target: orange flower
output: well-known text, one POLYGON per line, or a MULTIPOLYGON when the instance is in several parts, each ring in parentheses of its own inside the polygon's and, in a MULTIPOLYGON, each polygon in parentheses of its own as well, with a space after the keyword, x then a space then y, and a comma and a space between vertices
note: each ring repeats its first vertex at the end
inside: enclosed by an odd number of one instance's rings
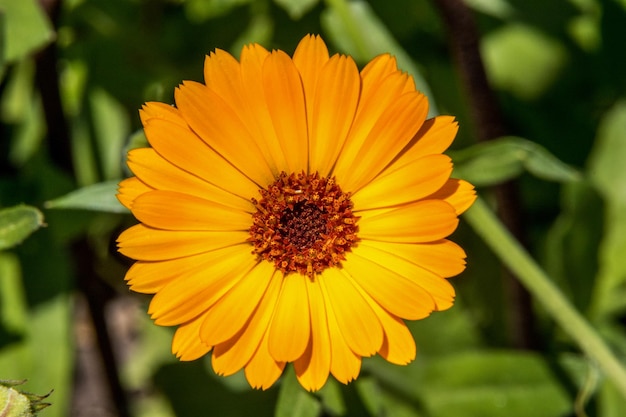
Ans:
POLYGON ((416 320, 453 306, 454 290, 447 280, 465 269, 464 250, 446 238, 456 229, 459 214, 470 206, 476 196, 470 183, 450 178, 453 163, 442 153, 452 142, 458 128, 452 117, 442 116, 427 120, 427 98, 417 91, 411 77, 397 69, 393 56, 380 55, 359 71, 350 56, 330 55, 321 37, 307 36, 301 41, 292 58, 280 51, 269 52, 257 44, 243 48, 239 62, 225 51, 217 50, 205 59, 205 84, 185 81, 175 92, 176 107, 160 103, 146 103, 140 114, 151 147, 130 151, 128 163, 135 176, 121 182, 118 198, 141 223, 120 234, 119 251, 136 261, 125 277, 133 291, 154 294, 148 312, 159 326, 178 326, 173 341, 173 352, 182 360, 194 360, 212 351, 212 365, 216 373, 227 376, 243 369, 251 386, 267 389, 279 378, 286 363, 292 362, 301 385, 310 391, 322 388, 330 373, 344 384, 358 377, 362 357, 378 354, 394 364, 407 364, 415 358, 415 343, 403 320, 416 320))

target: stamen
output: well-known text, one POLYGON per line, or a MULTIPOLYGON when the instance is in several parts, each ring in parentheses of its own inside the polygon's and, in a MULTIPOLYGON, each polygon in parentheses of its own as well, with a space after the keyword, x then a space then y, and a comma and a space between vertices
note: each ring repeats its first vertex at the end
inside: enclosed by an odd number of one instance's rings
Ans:
POLYGON ((251 199, 257 210, 253 217, 249 240, 254 246, 254 252, 264 259, 273 263, 275 267, 286 274, 296 272, 312 277, 327 268, 336 266, 345 259, 345 254, 358 240, 356 223, 358 219, 352 212, 352 203, 347 193, 343 193, 333 178, 321 178, 318 173, 310 174, 301 173, 288 175, 284 172, 266 189, 260 190, 261 200, 251 199))

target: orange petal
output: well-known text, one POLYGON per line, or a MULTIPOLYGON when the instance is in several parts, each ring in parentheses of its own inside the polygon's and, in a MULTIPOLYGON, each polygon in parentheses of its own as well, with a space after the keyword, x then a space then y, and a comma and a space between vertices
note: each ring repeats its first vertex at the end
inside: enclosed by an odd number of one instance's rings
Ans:
POLYGON ((269 353, 269 332, 266 332, 263 337, 262 341, 249 363, 245 367, 245 375, 250 385, 254 388, 268 389, 281 375, 285 365, 285 362, 276 361, 269 353))
POLYGON ((404 164, 427 155, 436 154, 440 154, 446 150, 452 143, 458 131, 458 124, 452 116, 438 116, 433 118, 426 120, 410 142, 406 150, 399 159, 400 163, 404 164))
POLYGON ((240 210, 236 210, 218 203, 190 195, 172 191, 155 190, 143 194, 134 200, 133 207, 133 213, 138 220, 147 225, 156 228, 168 230, 222 231, 233 230, 248 230, 252 222, 250 214, 240 210))
POLYGON ((418 92, 409 92, 397 97, 390 105, 382 107, 382 103, 372 104, 372 109, 378 109, 382 110, 373 122, 364 118, 359 115, 355 121, 348 140, 349 146, 353 148, 352 152, 342 153, 337 161, 336 174, 344 189, 354 193, 373 179, 400 153, 418 130, 426 116, 428 109, 426 97, 418 92), (358 164, 353 163, 358 160, 358 164))
MULTIPOLYGON (((403 318, 413 319, 420 318, 434 309, 443 310, 450 308, 454 302, 455 291, 449 281, 422 267, 391 252, 391 247, 369 245, 369 241, 362 241, 354 251, 355 259, 351 258, 351 265, 346 265, 346 269, 350 271, 355 279, 359 284, 374 280, 383 281, 387 288, 380 290, 390 293, 389 299, 396 310, 383 305, 392 313, 403 318), (412 317, 401 313, 402 298, 409 304, 407 308, 414 311, 417 316, 412 317), (393 303, 393 291, 402 293, 397 295, 398 301, 393 303), (413 304, 420 304, 419 308, 411 306, 411 299, 413 304), (368 278, 375 275, 379 275, 374 278, 368 278), (360 271, 354 267, 360 267, 360 271), (383 275, 388 278, 382 279, 383 275), (368 269, 371 273, 367 274, 368 269)), ((375 291, 378 284, 370 282, 367 285, 375 291)), ((365 283, 363 287, 374 298, 378 300, 377 296, 365 288, 365 283)))
POLYGON ((159 102, 149 102, 144 104, 139 113, 142 123, 144 127, 156 120, 165 120, 174 124, 178 125, 187 129, 187 124, 181 116, 179 111, 174 106, 159 102))
POLYGON ((205 181, 173 165, 160 156, 153 148, 139 148, 128 152, 128 165, 135 175, 152 188, 162 190, 175 191, 204 198, 242 211, 254 212, 254 207, 249 199, 244 199, 205 181))
POLYGON ((211 347, 204 344, 199 337, 199 327, 202 322, 202 314, 200 316, 180 325, 174 335, 172 343, 172 353, 182 361, 190 361, 195 360, 203 356, 211 350, 211 347))
POLYGON ((184 128, 172 122, 166 120, 154 119, 145 129, 146 135, 153 148, 165 159, 178 167, 199 177, 206 181, 243 198, 248 199, 257 194, 259 187, 208 146, 194 133, 188 128, 184 128))
POLYGON ((227 341, 242 329, 260 302, 269 285, 275 269, 269 262, 260 262, 248 272, 223 296, 204 314, 204 321, 200 330, 202 339, 206 344, 214 346, 227 341))
POLYGON ((450 240, 445 240, 423 243, 398 243, 382 242, 370 240, 366 241, 367 246, 386 251, 402 258, 434 273, 442 277, 447 278, 460 274, 465 268, 466 264, 465 260, 466 256, 462 248, 450 240))
POLYGON ((346 343, 355 354, 362 356, 371 356, 380 349, 383 339, 383 330, 377 317, 371 308, 359 293, 352 281, 343 271, 336 268, 329 268, 322 273, 323 277, 320 281, 325 298, 332 307, 339 327, 346 343))
POLYGON ((274 175, 268 162, 264 158, 253 132, 249 131, 244 123, 233 108, 237 104, 227 102, 212 90, 201 84, 193 82, 184 82, 176 91, 175 96, 177 105, 186 121, 193 130, 203 141, 257 184, 262 187, 273 182, 274 175))
POLYGON ((412 280, 397 273, 391 269, 377 263, 375 258, 371 260, 358 255, 356 250, 369 256, 369 252, 364 250, 359 246, 348 256, 344 266, 345 271, 351 276, 355 283, 367 293, 384 308, 399 317, 414 320, 426 317, 436 308, 435 302, 431 294, 412 280))
POLYGON ((145 184, 135 177, 131 177, 121 181, 119 184, 117 197, 121 204, 130 210, 132 206, 133 201, 140 195, 153 189, 145 184))
POLYGON ((297 378, 301 385, 309 391, 316 391, 322 388, 327 381, 330 369, 331 357, 330 340, 328 326, 328 322, 323 294, 318 279, 306 279, 311 317, 311 337, 308 348, 302 356, 294 362, 294 366, 297 378))
MULTIPOLYGON (((256 259, 250 255, 245 245, 241 245, 207 253, 200 258, 201 264, 187 265, 181 265, 183 271, 180 275, 176 276, 154 296, 150 304, 148 312, 158 325, 168 326, 183 323, 195 317, 204 312, 214 304, 243 278, 257 263, 256 259)), ((186 261, 193 262, 192 258, 186 261)))
POLYGON ((309 172, 318 172, 325 177, 329 174, 345 141, 353 120, 358 103, 360 88, 360 80, 358 70, 352 58, 335 54, 324 66, 319 73, 315 90, 311 92, 313 96, 312 100, 308 99, 307 105, 311 106, 309 114, 309 172))
POLYGON ((355 214, 361 216, 358 223, 359 229, 359 238, 392 242, 417 243, 439 240, 448 236, 455 230, 458 224, 458 219, 453 207, 449 204, 440 200, 423 200, 399 207, 390 209, 381 209, 362 211, 355 210, 355 214))
POLYGON ((310 309, 308 301, 306 282, 307 278, 300 274, 291 274, 284 277, 281 291, 269 332, 269 348, 271 356, 278 361, 291 362, 296 360, 304 353, 310 338, 310 309))
POLYGON ((473 203, 477 198, 474 186, 466 181, 455 179, 449 179, 443 187, 436 192, 427 197, 429 199, 442 199, 451 205, 455 210, 457 215, 459 215, 466 211, 473 203))
POLYGON ((284 154, 287 158, 288 172, 298 173, 307 170, 308 164, 308 143, 307 124, 304 93, 299 73, 290 57, 282 51, 274 51, 265 59, 262 72, 265 99, 274 127, 275 132, 284 154))
POLYGON ((449 178, 452 171, 452 164, 449 156, 440 155, 430 155, 416 160, 412 163, 402 166, 394 164, 353 195, 351 199, 357 209, 364 210, 399 205, 415 201, 425 197, 440 189, 449 178))
POLYGON ((248 231, 174 231, 154 229, 138 223, 121 233, 117 240, 120 253, 133 259, 145 261, 159 261, 185 257, 245 242, 249 236, 248 231))
POLYGON ((269 325, 278 297, 282 281, 282 277, 280 273, 274 273, 272 277, 269 285, 259 305, 244 329, 237 335, 225 342, 215 346, 212 358, 212 365, 215 372, 221 375, 230 375, 236 372, 246 365, 250 360, 259 347, 264 336, 267 332, 269 325))

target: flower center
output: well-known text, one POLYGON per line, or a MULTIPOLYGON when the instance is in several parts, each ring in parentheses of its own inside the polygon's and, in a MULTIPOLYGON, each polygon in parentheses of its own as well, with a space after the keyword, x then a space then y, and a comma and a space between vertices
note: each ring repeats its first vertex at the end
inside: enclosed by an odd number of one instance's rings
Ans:
POLYGON ((261 200, 251 199, 258 211, 253 214, 253 224, 250 229, 250 240, 254 246, 254 253, 273 264, 284 273, 297 272, 311 277, 329 267, 335 266, 345 259, 345 254, 357 240, 357 218, 352 212, 352 204, 349 194, 343 192, 333 178, 321 178, 318 173, 310 174, 287 174, 283 172, 267 189, 260 190, 261 200))

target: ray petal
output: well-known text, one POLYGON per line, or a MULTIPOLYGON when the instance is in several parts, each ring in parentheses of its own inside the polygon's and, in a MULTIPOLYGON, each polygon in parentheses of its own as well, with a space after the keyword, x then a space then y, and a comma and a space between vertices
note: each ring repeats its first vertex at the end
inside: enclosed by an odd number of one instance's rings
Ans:
POLYGON ((155 190, 143 194, 135 199, 133 206, 133 213, 138 220, 151 227, 168 230, 183 230, 210 231, 247 230, 252 223, 250 214, 240 210, 236 210, 221 204, 190 195, 172 191, 155 190))
POLYGON ((458 219, 453 207, 449 204, 440 200, 424 200, 391 209, 379 209, 354 212, 361 217, 358 222, 360 238, 392 242, 399 242, 414 243, 434 241, 447 237, 455 230, 458 224, 458 219))
POLYGON ((440 189, 426 198, 429 199, 440 199, 447 202, 454 208, 457 215, 459 215, 466 211, 473 203, 477 198, 474 186, 466 181, 457 179, 449 179, 440 189))
POLYGON ((230 375, 238 371, 248 363, 259 347, 268 329, 271 318, 279 295, 282 279, 281 273, 274 273, 272 277, 269 285, 258 307, 243 330, 239 334, 234 336, 226 342, 216 345, 213 352, 212 361, 213 368, 217 374, 224 375, 230 375))
POLYGON ((328 320, 325 306, 324 299, 319 280, 315 279, 306 279, 311 317, 311 337, 307 351, 298 359, 294 363, 297 379, 304 388, 310 391, 317 391, 326 383, 330 369, 331 357, 330 340, 328 326, 328 320))
POLYGON ((419 200, 433 193, 441 188, 449 178, 452 171, 452 164, 449 156, 440 155, 430 155, 416 160, 409 164, 402 166, 393 166, 355 193, 351 198, 355 206, 361 210, 399 205, 419 200))
POLYGON ((193 361, 203 356, 211 350, 211 347, 203 343, 199 336, 199 327, 202 322, 202 315, 201 315, 179 326, 174 335, 172 342, 172 352, 176 357, 182 361, 193 361))
POLYGON ((362 356, 370 356, 374 354, 380 349, 383 339, 383 330, 377 317, 371 308, 359 293, 352 281, 343 271, 336 268, 329 268, 322 273, 324 278, 320 281, 325 298, 332 307, 339 327, 346 343, 355 354, 362 356))
POLYGON ((269 285, 275 269, 269 262, 260 262, 248 272, 223 296, 205 313, 204 321, 200 330, 202 339, 206 344, 214 346, 225 342, 242 329, 259 304, 269 285))
POLYGON ((269 332, 265 332, 261 343, 250 361, 245 367, 245 376, 249 383, 253 388, 268 389, 281 375, 286 362, 277 361, 270 355, 268 346, 270 337, 269 332))
POLYGON ((130 210, 132 206, 133 201, 140 195, 153 189, 135 177, 131 177, 123 180, 119 183, 118 189, 118 193, 116 196, 122 205, 130 210))
POLYGON ((269 350, 272 357, 277 361, 292 362, 299 358, 304 352, 309 342, 310 336, 310 310, 307 292, 306 277, 300 274, 295 273, 284 277, 279 298, 269 331, 269 350))
MULTIPOLYGON (((249 236, 248 231, 174 231, 155 229, 141 224, 137 224, 122 232, 118 238, 119 251, 126 256, 140 261, 160 261, 186 257, 233 245, 244 243, 249 236)), ((252 251, 251 245, 248 250, 252 251)))

